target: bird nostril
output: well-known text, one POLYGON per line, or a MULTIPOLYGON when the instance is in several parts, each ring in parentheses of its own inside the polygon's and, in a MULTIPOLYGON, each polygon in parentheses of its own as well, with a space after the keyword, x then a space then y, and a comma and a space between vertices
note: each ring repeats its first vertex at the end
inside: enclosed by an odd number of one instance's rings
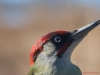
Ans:
POLYGON ((78 31, 79 30, 76 30, 72 31, 72 33, 74 33, 78 31))

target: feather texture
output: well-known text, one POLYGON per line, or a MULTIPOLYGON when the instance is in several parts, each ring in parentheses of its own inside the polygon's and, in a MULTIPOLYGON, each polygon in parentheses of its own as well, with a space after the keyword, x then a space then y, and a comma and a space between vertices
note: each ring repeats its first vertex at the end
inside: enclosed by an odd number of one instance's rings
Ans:
POLYGON ((34 46, 33 44, 30 54, 30 65, 33 65, 35 61, 38 54, 42 51, 42 47, 53 35, 58 34, 62 35, 66 33, 66 31, 60 30, 58 31, 57 31, 49 33, 38 40, 35 44, 34 46))

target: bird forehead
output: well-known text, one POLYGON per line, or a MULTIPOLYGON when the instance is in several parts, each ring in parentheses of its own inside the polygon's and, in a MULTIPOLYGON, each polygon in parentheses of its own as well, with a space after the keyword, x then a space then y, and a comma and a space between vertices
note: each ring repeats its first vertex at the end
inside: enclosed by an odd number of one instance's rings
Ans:
POLYGON ((60 31, 56 31, 49 33, 49 36, 58 34, 62 35, 66 33, 67 33, 67 31, 59 30, 60 31))

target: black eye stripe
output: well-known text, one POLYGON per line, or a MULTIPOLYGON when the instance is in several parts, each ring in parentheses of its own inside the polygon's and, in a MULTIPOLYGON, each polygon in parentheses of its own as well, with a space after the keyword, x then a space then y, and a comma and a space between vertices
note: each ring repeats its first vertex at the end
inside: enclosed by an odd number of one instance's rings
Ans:
POLYGON ((58 35, 60 34, 56 35, 51 38, 51 42, 56 46, 56 50, 60 50, 58 49, 64 44, 65 40, 66 37, 62 36, 64 35, 58 35))
POLYGON ((71 40, 69 40, 69 36, 73 33, 69 32, 68 33, 62 34, 56 34, 51 37, 48 41, 49 41, 53 44, 55 45, 55 50, 58 51, 65 45, 65 43, 69 42, 67 43, 71 44, 71 40))
POLYGON ((56 34, 51 37, 50 40, 47 40, 52 42, 50 43, 53 43, 55 45, 56 49, 54 50, 59 50, 65 43, 69 41, 68 37, 71 35, 71 32, 66 33, 68 34, 56 34))

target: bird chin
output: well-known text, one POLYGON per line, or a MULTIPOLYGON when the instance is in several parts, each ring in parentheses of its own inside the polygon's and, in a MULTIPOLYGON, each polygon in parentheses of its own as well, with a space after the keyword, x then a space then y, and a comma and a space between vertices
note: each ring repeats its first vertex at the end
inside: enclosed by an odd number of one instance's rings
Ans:
POLYGON ((68 60, 66 61, 70 61, 71 57, 71 55, 73 51, 76 47, 83 39, 86 35, 85 35, 81 37, 76 40, 75 39, 67 49, 63 55, 64 58, 68 60))

